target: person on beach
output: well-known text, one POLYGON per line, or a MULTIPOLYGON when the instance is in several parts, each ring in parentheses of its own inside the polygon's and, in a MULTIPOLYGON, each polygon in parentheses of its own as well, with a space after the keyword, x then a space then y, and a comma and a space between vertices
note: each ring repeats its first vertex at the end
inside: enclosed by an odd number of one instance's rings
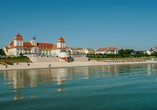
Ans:
POLYGON ((109 61, 108 60, 108 65, 110 65, 109 61))
POLYGON ((6 63, 6 67, 7 69, 7 65, 6 63))
POLYGON ((49 64, 48 67, 51 67, 51 64, 49 64))

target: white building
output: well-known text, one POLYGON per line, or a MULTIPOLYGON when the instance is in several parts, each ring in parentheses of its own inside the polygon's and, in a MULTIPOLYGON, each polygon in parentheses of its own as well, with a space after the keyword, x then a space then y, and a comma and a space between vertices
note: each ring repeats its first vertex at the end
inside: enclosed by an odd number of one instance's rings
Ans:
POLYGON ((94 51, 95 54, 100 54, 98 53, 107 54, 118 54, 118 50, 119 52, 118 48, 112 47, 108 47, 110 48, 101 48, 97 50, 94 51))
POLYGON ((145 52, 149 55, 150 55, 154 52, 151 48, 150 50, 148 50, 145 52))
POLYGON ((19 56, 20 54, 21 53, 25 55, 25 56, 32 57, 36 57, 40 55, 49 56, 49 55, 52 56, 56 56, 60 57, 60 52, 62 51, 66 51, 68 49, 65 45, 65 40, 61 37, 58 39, 57 44, 58 45, 55 45, 51 43, 39 43, 37 42, 35 37, 32 37, 31 41, 29 42, 24 42, 22 36, 19 34, 17 34, 14 39, 14 41, 10 42, 8 47, 6 46, 2 49, 5 51, 6 55, 10 56, 11 55, 15 56, 19 56))

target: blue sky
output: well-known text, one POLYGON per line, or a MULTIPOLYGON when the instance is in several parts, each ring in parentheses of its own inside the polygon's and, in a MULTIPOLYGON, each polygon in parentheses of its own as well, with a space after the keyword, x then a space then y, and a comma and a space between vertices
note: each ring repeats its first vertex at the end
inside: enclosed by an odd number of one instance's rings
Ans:
POLYGON ((37 42, 44 43, 51 43, 56 44, 59 37, 63 37, 66 42, 66 46, 70 47, 87 48, 91 48, 96 49, 106 47, 116 47, 119 49, 125 49, 146 50, 151 48, 157 46, 157 0, 0 0, 0 48, 2 48, 9 45, 9 42, 13 41, 14 37, 19 33, 23 36, 24 42, 29 42, 34 35, 36 38, 37 42))

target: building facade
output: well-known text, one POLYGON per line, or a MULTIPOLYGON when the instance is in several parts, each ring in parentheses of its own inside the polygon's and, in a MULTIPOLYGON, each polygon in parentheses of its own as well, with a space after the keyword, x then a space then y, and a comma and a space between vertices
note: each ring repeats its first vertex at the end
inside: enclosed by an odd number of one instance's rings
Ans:
POLYGON ((35 37, 32 37, 31 41, 29 42, 24 42, 23 37, 19 34, 17 34, 14 39, 15 40, 11 42, 10 41, 9 46, 5 46, 3 49, 7 56, 19 56, 21 52, 24 56, 31 57, 38 57, 42 56, 40 57, 46 56, 59 57, 64 55, 68 56, 67 53, 72 54, 78 56, 80 55, 81 57, 86 55, 83 54, 92 53, 93 53, 93 49, 89 48, 70 48, 65 46, 65 41, 61 36, 58 40, 56 45, 55 45, 51 43, 38 43, 35 37))
POLYGON ((110 47, 108 48, 101 48, 97 50, 94 51, 95 54, 100 54, 98 53, 107 54, 118 54, 119 49, 114 47, 110 47))
POLYGON ((48 56, 56 56, 54 57, 58 56, 58 57, 60 56, 60 52, 62 51, 66 51, 68 49, 65 45, 65 40, 61 37, 58 39, 57 44, 58 45, 55 45, 51 43, 39 43, 37 42, 35 37, 32 37, 31 41, 29 42, 24 42, 22 36, 19 34, 17 34, 14 39, 14 41, 10 42, 8 47, 6 46, 2 49, 5 51, 6 55, 11 56, 11 55, 15 56, 19 56, 21 52, 24 56, 25 55, 29 57, 36 57, 41 55, 48 56))

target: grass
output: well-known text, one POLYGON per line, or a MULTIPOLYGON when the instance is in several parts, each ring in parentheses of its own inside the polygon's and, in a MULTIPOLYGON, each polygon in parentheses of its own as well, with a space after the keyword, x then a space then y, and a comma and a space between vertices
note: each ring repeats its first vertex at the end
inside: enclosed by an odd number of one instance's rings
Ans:
POLYGON ((0 59, 0 62, 13 63, 17 63, 18 61, 18 63, 22 62, 31 63, 30 59, 26 58, 23 58, 17 57, 15 58, 10 58, 0 59))
POLYGON ((124 58, 90 58, 90 60, 98 60, 96 61, 105 60, 138 60, 136 59, 145 60, 150 60, 152 58, 156 58, 154 57, 126 57, 124 58))

